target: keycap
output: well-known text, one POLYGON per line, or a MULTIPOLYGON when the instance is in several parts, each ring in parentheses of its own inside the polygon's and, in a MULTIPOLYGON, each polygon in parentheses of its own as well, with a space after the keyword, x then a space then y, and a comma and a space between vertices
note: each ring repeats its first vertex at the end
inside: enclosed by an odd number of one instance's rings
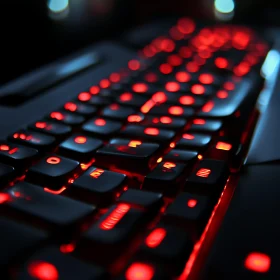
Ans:
POLYGON ((228 117, 234 114, 245 100, 248 95, 252 89, 253 81, 244 78, 241 82, 237 84, 235 90, 228 92, 222 91, 222 94, 218 92, 216 96, 210 100, 203 106, 198 114, 199 117, 218 117, 216 118, 224 117, 228 117))
MULTIPOLYGON (((1 229, 0 236, 0 250, 1 248, 0 260, 1 274, 7 269, 7 265, 12 263, 14 259, 24 255, 28 253, 33 249, 47 240, 48 236, 46 232, 42 230, 37 229, 33 227, 30 227, 20 222, 16 222, 8 219, 4 217, 0 217, 0 225, 1 229)), ((8 276, 6 277, 2 274, 3 279, 9 279, 8 276)), ((2 194, 2 198, 5 199, 5 195, 2 194)), ((3 201, 3 199, 0 200, 3 201)))
POLYGON ((229 170, 228 166, 225 161, 218 160, 204 159, 199 164, 189 177, 187 180, 185 188, 188 191, 198 194, 215 194, 219 193, 224 187, 228 178, 229 174, 229 170))
POLYGON ((130 140, 115 138, 110 141, 106 146, 96 151, 96 159, 98 163, 105 167, 121 170, 128 171, 138 174, 144 174, 150 170, 156 163, 157 157, 158 159, 159 144, 153 143, 147 143, 137 140, 130 140))
POLYGON ((55 143, 55 138, 51 136, 36 132, 35 132, 28 130, 21 129, 14 133, 13 135, 9 136, 9 140, 13 142, 18 143, 24 145, 26 145, 39 150, 44 150, 51 149, 55 143))
POLYGON ((152 127, 161 128, 167 129, 176 130, 176 131, 184 128, 186 124, 186 120, 185 120, 182 118, 177 118, 169 116, 160 116, 146 115, 143 121, 138 124, 148 127, 152 127))
POLYGON ((82 128, 84 132, 94 136, 105 137, 109 137, 114 134, 121 129, 121 123, 116 121, 106 119, 102 118, 94 118, 85 123, 82 128))
POLYGON ((28 279, 48 279, 52 280, 59 279, 65 279, 74 280, 78 277, 81 279, 95 279, 99 280, 108 279, 108 276, 104 269, 100 267, 93 264, 89 264, 85 263, 78 259, 68 254, 64 254, 60 252, 59 248, 54 246, 50 246, 37 251, 32 255, 31 255, 19 269, 19 275, 17 279, 27 280, 28 279))
POLYGON ((205 150, 209 144, 211 140, 211 136, 201 134, 197 133, 191 133, 187 131, 187 132, 183 134, 181 139, 176 143, 176 148, 181 149, 193 149, 197 151, 205 150))
POLYGON ((213 205, 211 201, 207 196, 197 195, 185 192, 183 192, 177 196, 167 209, 163 219, 167 223, 182 227, 189 232, 194 239, 199 238, 201 233, 205 226, 212 211, 213 205))
POLYGON ((148 232, 144 239, 144 241, 140 247, 138 257, 144 260, 150 260, 160 264, 172 275, 177 275, 181 273, 184 268, 187 261, 192 251, 194 245, 189 235, 185 232, 178 228, 174 226, 168 225, 161 223, 148 232))
POLYGON ((117 101, 118 103, 123 105, 135 107, 140 108, 149 98, 148 96, 144 96, 128 92, 122 92, 117 99, 117 101))
POLYGON ((75 198, 79 198, 90 203, 100 206, 104 206, 112 203, 115 199, 117 194, 125 187, 126 181, 126 175, 119 173, 106 170, 93 166, 92 166, 83 174, 77 179, 74 182, 69 189, 69 193, 75 198))
POLYGON ((93 156, 96 150, 101 147, 103 143, 101 140, 87 136, 83 134, 74 134, 59 145, 58 153, 62 155, 82 162, 86 162, 90 160, 93 156))
POLYGON ((81 103, 82 102, 71 101, 66 103, 65 103, 63 107, 64 110, 69 112, 76 113, 82 115, 86 117, 92 116, 97 112, 97 108, 96 107, 81 103))
POLYGON ((77 251, 87 259, 97 259, 104 262, 111 262, 115 258, 124 253, 130 241, 141 227, 142 227, 148 216, 145 212, 139 209, 133 209, 130 205, 123 203, 115 205, 109 208, 108 212, 104 215, 86 231, 82 235, 80 240, 77 244, 77 251), (92 253, 92 245, 100 253, 97 255, 92 253))
POLYGON ((136 113, 136 112, 133 108, 129 107, 120 106, 119 104, 115 103, 112 104, 104 108, 101 113, 102 117, 109 118, 121 121, 125 121, 129 115, 136 113))
POLYGON ((90 100, 88 102, 89 104, 99 107, 101 107, 111 104, 111 100, 107 97, 103 96, 92 96, 90 100))
POLYGON ((153 107, 149 112, 150 114, 159 115, 168 115, 176 117, 187 118, 193 116, 195 111, 194 110, 193 108, 186 107, 182 106, 172 105, 167 105, 163 104, 165 105, 157 106, 153 107))
POLYGON ((71 133, 72 129, 71 127, 60 123, 56 123, 52 121, 42 120, 40 121, 38 121, 29 126, 29 129, 47 134, 48 134, 55 137, 56 138, 62 138, 66 137, 71 133))
POLYGON ((36 164, 31 167, 28 171, 26 179, 30 182, 46 187, 53 189, 59 189, 66 184, 67 184, 69 179, 75 176, 75 175, 80 169, 79 162, 57 155, 47 155, 36 164))
POLYGON ((11 166, 1 163, 0 164, 0 183, 2 187, 12 179, 15 175, 15 169, 11 166))
POLYGON ((186 167, 185 165, 181 163, 176 163, 170 162, 166 161, 168 162, 163 162, 159 163, 155 169, 145 177, 144 183, 143 185, 143 189, 157 191, 166 193, 171 195, 176 193, 183 182, 183 179, 186 167))
POLYGON ((65 112, 61 111, 54 111, 50 113, 49 118, 54 121, 68 125, 73 126, 81 125, 85 120, 86 119, 82 116, 76 114, 65 112))
POLYGON ((126 203, 133 206, 134 207, 140 207, 140 208, 145 210, 146 209, 151 210, 149 211, 154 212, 158 211, 163 204, 163 196, 161 193, 149 192, 143 190, 129 189, 123 193, 116 202, 121 203, 126 203))
POLYGON ((1 162, 6 163, 9 165, 16 167, 19 169, 21 168, 25 168, 30 164, 36 159, 38 155, 38 151, 35 149, 23 146, 9 142, 5 141, 1 141, 0 144, 0 158, 1 162))
POLYGON ((220 130, 222 126, 222 122, 218 120, 213 120, 197 118, 193 120, 189 129, 191 132, 195 132, 208 133, 215 132, 220 130))
POLYGON ((177 163, 177 162, 187 164, 185 165, 190 166, 194 164, 197 159, 198 153, 194 151, 190 151, 177 149, 172 149, 171 151, 164 156, 164 160, 167 161, 169 161, 177 163))
POLYGON ((160 129, 153 127, 145 127, 134 125, 128 125, 122 130, 121 130, 119 135, 122 137, 129 138, 133 137, 134 139, 139 140, 143 140, 165 144, 167 144, 172 140, 176 133, 171 130, 160 129))
POLYGON ((7 213, 13 213, 31 223, 36 223, 47 229, 56 230, 64 228, 68 228, 67 234, 71 234, 69 228, 79 224, 94 213, 95 207, 91 205, 76 201, 69 198, 57 195, 44 191, 44 189, 38 186, 23 182, 20 182, 9 188, 0 194, 5 198, 0 206, 7 213))

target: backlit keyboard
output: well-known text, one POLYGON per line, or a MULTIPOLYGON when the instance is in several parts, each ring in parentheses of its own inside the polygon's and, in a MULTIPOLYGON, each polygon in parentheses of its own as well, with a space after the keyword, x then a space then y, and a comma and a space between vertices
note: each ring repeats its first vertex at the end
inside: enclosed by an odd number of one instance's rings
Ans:
POLYGON ((218 207, 226 193, 232 174, 238 172, 244 160, 256 119, 255 104, 263 84, 259 70, 270 47, 249 28, 226 25, 197 28, 192 20, 183 17, 169 30, 169 35, 157 37, 140 51, 138 56, 128 62, 128 66, 105 77, 85 91, 77 92, 76 97, 14 132, 6 139, 0 142, 0 180, 3 187, 0 194, 0 238, 1 248, 7 248, 0 253, 0 265, 5 279, 38 279, 42 280, 101 279, 149 280, 154 279, 187 279, 194 271, 198 255, 207 247, 204 243, 218 207), (9 234, 17 231, 17 236, 9 234))

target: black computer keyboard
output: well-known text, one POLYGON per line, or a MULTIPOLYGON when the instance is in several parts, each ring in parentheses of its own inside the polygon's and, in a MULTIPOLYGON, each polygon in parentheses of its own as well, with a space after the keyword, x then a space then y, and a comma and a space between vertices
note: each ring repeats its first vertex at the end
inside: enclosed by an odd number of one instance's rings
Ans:
POLYGON ((257 34, 247 27, 217 25, 198 28, 192 20, 183 17, 170 30, 169 35, 156 38, 141 50, 138 57, 129 61, 127 68, 110 74, 83 92, 77 92, 77 97, 13 133, 8 138, 0 143, 0 180, 3 187, 0 196, 0 244, 7 249, 0 251, 0 266, 5 279, 38 279, 42 280, 73 279, 125 279, 130 280, 175 279, 195 279, 195 264, 199 268, 202 252, 207 253, 207 240, 218 228, 217 217, 219 207, 223 204, 223 210, 219 212, 220 220, 233 191, 231 175, 238 172, 244 160, 257 115, 255 104, 263 84, 260 69, 269 47, 257 34))

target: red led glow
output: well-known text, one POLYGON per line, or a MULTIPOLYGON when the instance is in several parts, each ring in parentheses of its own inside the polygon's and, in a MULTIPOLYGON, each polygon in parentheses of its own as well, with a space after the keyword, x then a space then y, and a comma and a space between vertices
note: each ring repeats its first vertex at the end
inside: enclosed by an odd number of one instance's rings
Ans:
POLYGON ((120 107, 118 104, 114 103, 115 104, 112 104, 108 107, 112 110, 115 111, 119 109, 120 107))
POLYGON ((169 56, 167 60, 168 63, 173 66, 180 66, 183 62, 182 58, 179 55, 173 54, 169 56))
POLYGON ((172 115, 182 115, 184 112, 183 108, 179 106, 171 106, 170 108, 169 106, 168 112, 172 115))
POLYGON ((248 62, 241 62, 240 64, 235 67, 234 67, 233 71, 236 76, 243 76, 247 74, 250 70, 250 66, 248 62))
POLYGON ((202 111, 206 113, 211 111, 214 107, 214 105, 215 105, 213 101, 209 101, 202 107, 202 111))
POLYGON ((188 133, 182 135, 184 136, 181 136, 185 139, 190 140, 192 140, 196 137, 194 135, 190 134, 186 134, 188 133))
POLYGON ((127 122, 133 122, 131 123, 135 122, 138 123, 136 122, 141 122, 143 119, 143 117, 139 115, 129 115, 127 120, 129 121, 127 122))
POLYGON ((36 128, 43 129, 47 127, 47 123, 45 122, 36 122, 35 125, 36 128))
POLYGON ((118 73, 112 73, 109 78, 110 81, 114 83, 118 83, 120 81, 121 77, 122 76, 118 73))
POLYGON ((198 72, 200 67, 199 66, 196 62, 192 61, 191 61, 187 63, 186 66, 187 71, 193 73, 198 72))
POLYGON ((175 45, 174 41, 170 39, 165 38, 161 40, 160 43, 159 47, 161 51, 167 52, 171 52, 175 49, 175 45))
POLYGON ((182 40, 184 38, 184 34, 183 34, 178 30, 177 26, 173 26, 170 30, 169 33, 172 39, 177 40, 182 40))
POLYGON ((60 112, 52 112, 50 115, 51 118, 55 119, 60 121, 64 119, 64 115, 60 112))
POLYGON ((95 120, 94 123, 95 125, 100 126, 105 126, 106 125, 106 121, 103 119, 99 118, 95 120))
POLYGON ((155 106, 156 102, 151 99, 150 99, 141 107, 140 111, 145 114, 147 113, 155 106))
POLYGON ((180 104, 185 105, 191 105, 195 103, 195 101, 194 97, 190 96, 181 96, 179 99, 180 104))
POLYGON ((110 84, 111 84, 109 80, 108 79, 104 79, 102 80, 101 80, 99 84, 101 88, 105 89, 108 88, 109 88, 110 84))
POLYGON ((97 168, 91 172, 90 175, 92 178, 98 179, 105 171, 103 169, 97 168))
POLYGON ((144 131, 145 134, 148 135, 154 136, 159 135, 160 132, 159 129, 155 128, 145 128, 144 131))
POLYGON ((28 271, 31 277, 35 278, 33 279, 44 280, 57 280, 59 279, 59 275, 58 271, 54 265, 50 263, 42 261, 34 261, 28 265, 28 271))
POLYGON ((196 84, 191 87, 191 92, 194 94, 199 95, 203 95, 205 92, 205 87, 202 85, 200 84, 196 84))
POLYGON ((15 133, 14 135, 13 133, 13 138, 18 139, 19 137, 19 139, 28 141, 33 139, 32 135, 27 135, 23 133, 15 133))
POLYGON ((195 25, 194 21, 188 18, 183 18, 178 20, 177 27, 180 32, 184 34, 188 34, 192 33, 195 29, 195 25))
POLYGON ((246 49, 249 43, 250 39, 249 33, 241 31, 237 31, 232 38, 232 44, 234 48, 241 50, 246 49))
POLYGON ((131 264, 128 269, 127 269, 125 274, 126 280, 152 280, 152 279, 154 275, 154 270, 152 266, 142 263, 136 262, 132 264, 131 264))
POLYGON ((141 145, 143 143, 141 141, 135 140, 131 140, 128 144, 129 147, 136 148, 136 147, 141 145))
POLYGON ((161 118, 160 116, 160 122, 164 124, 168 124, 172 123, 172 119, 170 117, 166 116, 162 116, 161 118))
POLYGON ((222 99, 226 99, 228 96, 228 92, 224 90, 219 90, 216 95, 218 98, 222 99))
POLYGON ((50 157, 46 159, 46 162, 53 165, 59 164, 61 161, 62 160, 58 157, 50 157))
POLYGON ((166 235, 166 230, 163 228, 156 228, 148 235, 145 241, 145 243, 148 247, 153 248, 155 248, 159 246, 165 237, 166 235))
POLYGON ((9 201, 10 199, 10 195, 6 193, 0 193, 0 204, 2 204, 9 201))
POLYGON ((199 77, 199 81, 203 84, 212 84, 214 82, 214 78, 212 74, 204 73, 205 74, 201 74, 199 77))
POLYGON ((165 86, 166 90, 172 92, 176 92, 180 90, 180 84, 176 82, 167 82, 165 86))
POLYGON ((184 58, 190 58, 192 56, 192 52, 190 48, 185 46, 184 46, 180 48, 179 51, 180 56, 184 58))
POLYGON ((65 109, 69 111, 74 112, 77 110, 77 105, 75 103, 71 102, 67 102, 64 106, 65 109))
POLYGON ((133 91, 139 93, 144 93, 148 91, 148 86, 144 83, 137 83, 133 85, 132 88, 133 91))
POLYGON ((197 204, 197 200, 195 199, 189 199, 187 203, 187 206, 190 208, 194 208, 197 204))
POLYGON ((228 151, 232 149, 232 145, 228 143, 224 142, 218 142, 216 145, 216 149, 228 151))
POLYGON ((205 125, 206 123, 207 122, 203 119, 194 119, 193 122, 193 124, 198 125, 205 125))
POLYGON ((176 165, 176 164, 172 162, 165 162, 163 165, 163 167, 167 169, 171 169, 177 166, 176 165))
POLYGON ((62 186, 64 187, 62 187, 58 190, 53 190, 46 187, 43 188, 45 192, 47 192, 57 195, 61 194, 62 192, 66 190, 66 187, 62 186))
POLYGON ((156 103, 163 103, 167 101, 167 97, 165 93, 163 92, 156 92, 154 95, 153 93, 152 100, 153 101, 156 103))
POLYGON ((135 60, 130 60, 128 63, 128 68, 133 71, 139 70, 141 65, 139 61, 134 59, 135 60))
POLYGON ((91 91, 89 92, 93 95, 97 95, 100 91, 100 88, 97 86, 91 86, 89 91, 91 91))
POLYGON ((159 67, 159 69, 162 74, 166 74, 166 75, 171 73, 173 71, 173 67, 169 64, 167 63, 163 63, 165 64, 161 64, 159 67))
POLYGON ((225 82, 223 86, 225 87, 223 88, 229 91, 236 89, 235 88, 235 84, 232 82, 228 81, 226 82, 225 82))
POLYGON ((1 145, 0 146, 0 150, 3 151, 7 151, 11 148, 7 145, 3 144, 1 145))
POLYGON ((150 83, 156 83, 158 80, 158 78, 156 74, 154 73, 147 73, 145 76, 145 80, 150 83))
POLYGON ((204 178, 208 178, 211 172, 211 170, 209 169, 204 168, 200 168, 196 173, 196 176, 204 178))
POLYGON ((20 148, 14 148, 12 149, 7 153, 12 154, 13 154, 17 152, 19 149, 20 148))
POLYGON ((129 210, 130 208, 130 206, 126 204, 122 203, 120 204, 118 204, 116 208, 101 222, 100 227, 101 229, 105 230, 109 230, 113 229, 116 225, 125 215, 129 210))
POLYGON ((75 249, 75 245, 70 243, 71 244, 63 244, 60 246, 60 250, 61 252, 66 254, 69 253, 73 252, 75 249))
POLYGON ((256 272, 261 273, 265 273, 269 271, 271 263, 271 260, 269 256, 265 254, 258 252, 251 252, 246 258, 244 264, 247 269, 256 272))
POLYGON ((120 95, 119 99, 123 102, 131 101, 133 99, 133 95, 132 94, 127 92, 128 93, 124 93, 120 95))
POLYGON ((87 138, 84 136, 77 136, 76 138, 75 136, 74 142, 78 144, 83 144, 87 142, 87 138))
POLYGON ((228 67, 229 64, 227 59, 222 57, 219 57, 215 59, 215 63, 216 67, 221 68, 219 69, 224 69, 228 67))
POLYGON ((87 92, 82 92, 78 95, 78 99, 83 102, 89 101, 91 98, 91 94, 87 92))
POLYGON ((191 75, 189 73, 181 71, 182 72, 177 72, 175 75, 175 77, 178 82, 182 82, 182 83, 190 81, 191 77, 191 75))

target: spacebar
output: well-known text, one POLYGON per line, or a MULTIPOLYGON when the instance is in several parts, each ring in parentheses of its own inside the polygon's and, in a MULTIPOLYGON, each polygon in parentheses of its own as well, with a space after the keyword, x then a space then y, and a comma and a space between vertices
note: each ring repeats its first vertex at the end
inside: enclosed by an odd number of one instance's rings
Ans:
POLYGON ((280 197, 280 190, 279 186, 280 174, 280 164, 265 164, 267 165, 248 166, 241 176, 239 183, 236 189, 231 203, 208 258, 202 279, 215 279, 220 280, 224 279, 229 280, 234 279, 245 280, 254 279, 279 279, 280 271, 280 265, 273 266, 273 263, 279 263, 279 250, 278 245, 280 233, 279 205, 280 197))

